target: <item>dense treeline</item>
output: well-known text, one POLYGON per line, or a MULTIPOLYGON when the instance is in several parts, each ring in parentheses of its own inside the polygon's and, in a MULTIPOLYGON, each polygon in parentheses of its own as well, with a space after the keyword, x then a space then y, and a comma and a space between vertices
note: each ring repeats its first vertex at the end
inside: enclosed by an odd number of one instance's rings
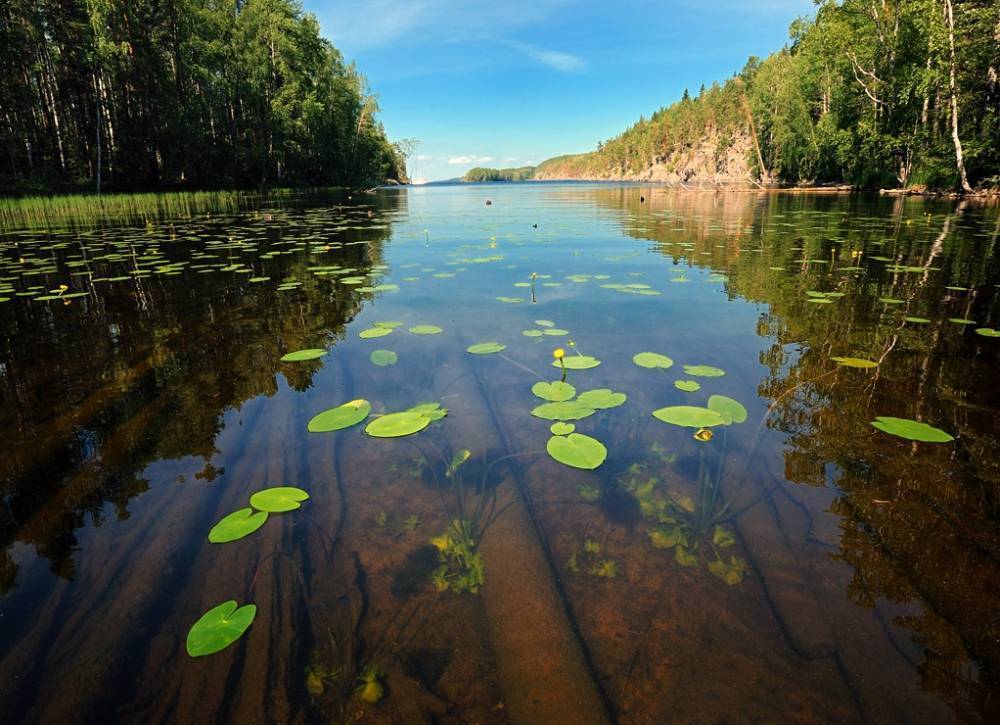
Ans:
POLYGON ((748 138, 748 160, 759 179, 789 182, 842 181, 869 187, 922 186, 970 190, 974 186, 1000 186, 1000 4, 994 0, 818 0, 815 18, 792 23, 790 46, 762 60, 754 58, 732 79, 660 110, 589 154, 550 160, 547 164, 582 176, 629 175, 663 162, 678 148, 693 148, 710 140, 722 147, 748 138))
POLYGON ((316 17, 304 13, 296 0, 6 0, 0 7, 0 192, 45 191, 95 185, 130 190, 232 186, 366 184, 403 176, 405 162, 399 149, 388 142, 376 115, 378 108, 365 80, 320 33, 316 17))
POLYGON ((523 181, 531 179, 534 173, 535 166, 526 166, 524 167, 498 169, 494 168, 476 167, 469 170, 463 177, 463 181, 470 182, 509 181, 523 181))

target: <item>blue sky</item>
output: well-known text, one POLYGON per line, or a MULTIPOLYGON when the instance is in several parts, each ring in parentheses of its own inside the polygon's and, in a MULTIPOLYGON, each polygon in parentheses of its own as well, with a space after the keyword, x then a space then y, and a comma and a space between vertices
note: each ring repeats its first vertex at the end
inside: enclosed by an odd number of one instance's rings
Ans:
POLYGON ((318 17, 324 34, 365 73, 380 102, 382 120, 391 139, 414 137, 421 142, 410 163, 411 177, 424 180, 454 178, 476 165, 499 167, 534 164, 552 156, 591 150, 600 141, 618 134, 638 118, 678 99, 686 86, 695 94, 700 85, 722 80, 741 68, 749 54, 763 56, 785 45, 789 22, 814 10, 810 0, 305 0, 304 8, 318 17))

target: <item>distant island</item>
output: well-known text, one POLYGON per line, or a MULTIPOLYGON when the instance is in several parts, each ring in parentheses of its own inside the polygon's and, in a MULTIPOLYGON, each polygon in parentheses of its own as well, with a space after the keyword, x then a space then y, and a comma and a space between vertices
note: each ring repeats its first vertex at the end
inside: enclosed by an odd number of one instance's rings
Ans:
POLYGON ((460 179, 465 182, 494 182, 498 181, 509 182, 532 180, 536 168, 532 166, 525 166, 514 168, 505 168, 501 169, 478 167, 471 169, 460 179))

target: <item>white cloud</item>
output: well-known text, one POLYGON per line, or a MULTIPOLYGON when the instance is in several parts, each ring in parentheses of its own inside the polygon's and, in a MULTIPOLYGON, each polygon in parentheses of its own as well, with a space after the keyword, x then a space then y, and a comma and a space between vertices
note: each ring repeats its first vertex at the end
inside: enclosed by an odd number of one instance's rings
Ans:
POLYGON ((575 72, 583 70, 587 63, 578 56, 568 53, 541 48, 510 40, 509 45, 516 50, 541 63, 561 72, 575 72))
POLYGON ((544 20, 557 10, 573 4, 579 0, 456 0, 341 0, 317 11, 325 34, 332 39, 335 45, 351 52, 379 47, 424 43, 442 43, 500 37, 544 20))
POLYGON ((517 157, 505 157, 503 160, 505 163, 517 161, 517 157))
POLYGON ((426 161, 430 160, 434 158, 432 155, 426 154, 419 154, 414 157, 414 160, 419 161, 426 161))
POLYGON ((490 156, 465 155, 448 158, 448 163, 452 165, 462 165, 486 163, 492 161, 494 157, 490 156))

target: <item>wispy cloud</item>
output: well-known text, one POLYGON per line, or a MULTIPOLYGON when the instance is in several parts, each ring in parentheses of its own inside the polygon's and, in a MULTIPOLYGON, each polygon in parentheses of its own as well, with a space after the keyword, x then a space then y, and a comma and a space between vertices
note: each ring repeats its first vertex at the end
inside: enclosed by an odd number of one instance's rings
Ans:
POLYGON ((528 44, 509 40, 508 45, 512 48, 545 65, 562 72, 577 72, 583 70, 586 66, 586 62, 578 56, 568 53, 536 47, 528 44))
POLYGON ((414 160, 419 161, 428 161, 434 158, 432 155, 426 154, 419 154, 414 157, 414 160))
POLYGON ((448 159, 448 164, 455 165, 462 165, 486 163, 493 160, 492 156, 463 155, 461 156, 452 157, 448 159))
POLYGON ((325 33, 339 47, 345 48, 349 53, 379 48, 427 43, 446 43, 498 38, 540 23, 562 8, 575 4, 577 0, 438 0, 341 0, 317 11, 325 33))

